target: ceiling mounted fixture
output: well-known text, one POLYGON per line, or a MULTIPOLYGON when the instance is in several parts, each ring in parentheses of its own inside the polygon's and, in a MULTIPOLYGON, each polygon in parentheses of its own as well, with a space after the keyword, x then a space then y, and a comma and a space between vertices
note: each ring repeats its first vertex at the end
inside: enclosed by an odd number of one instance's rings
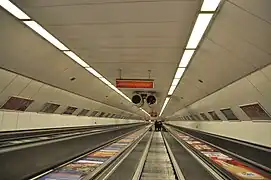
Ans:
POLYGON ((86 67, 88 68, 84 68, 93 75, 98 78, 102 78, 103 76, 96 71, 96 70, 91 67, 86 67))
POLYGON ((161 116, 164 110, 170 99, 168 96, 165 100, 161 110, 159 116, 161 116))
MULTIPOLYGON (((204 0, 203 4, 202 5, 201 10, 194 25, 193 29, 187 43, 186 47, 182 56, 176 72, 172 83, 171 87, 169 88, 168 95, 172 95, 173 94, 181 79, 185 71, 195 52, 206 30, 210 23, 212 18, 218 7, 221 1, 222 0, 204 0)), ((171 97, 167 97, 163 105, 159 116, 161 116, 167 104, 171 97)))
POLYGON ((168 92, 168 95, 172 95, 175 90, 177 86, 175 85, 176 86, 171 86, 168 92))
POLYGON ((63 44, 47 31, 40 25, 36 22, 31 20, 32 21, 23 21, 23 23, 24 23, 33 30, 41 36, 48 41, 57 48, 62 51, 68 51, 69 49, 63 44))
POLYGON ((174 79, 181 79, 182 76, 185 70, 185 68, 178 68, 175 75, 174 79))
POLYGON ((102 77, 103 78, 98 78, 107 85, 111 85, 111 84, 107 79, 102 77))
POLYGON ((71 51, 64 51, 64 53, 72 59, 81 66, 85 68, 91 67, 89 65, 74 53, 71 51))
POLYGON ((177 86, 180 80, 179 78, 177 79, 173 79, 173 81, 171 85, 172 86, 177 86))
MULTIPOLYGON (((68 56, 74 61, 84 68, 93 75, 98 78, 104 83, 124 98, 130 102, 132 102, 130 98, 128 97, 113 85, 105 78, 95 70, 82 59, 73 52, 71 51, 62 43, 55 37, 39 24, 31 19, 30 17, 19 8, 10 1, 8 0, 0 0, 0 6, 2 7, 11 14, 17 18, 26 25, 34 31, 53 45, 58 49, 68 56)), ((141 109, 143 112, 149 115, 145 110, 141 109)))
POLYGON ((211 19, 213 15, 213 13, 200 13, 198 17, 195 24, 192 32, 190 36, 189 40, 187 44, 186 49, 196 49, 200 41, 204 34, 206 29, 208 26, 211 19))
POLYGON ((213 12, 216 11, 216 10, 219 5, 221 0, 204 0, 203 5, 202 3, 201 11, 203 12, 207 12, 205 11, 209 12, 213 12))
POLYGON ((186 68, 190 61, 195 51, 196 50, 185 50, 180 62, 179 67, 186 68))
POLYGON ((30 20, 30 17, 28 16, 22 11, 12 3, 8 0, 0 0, 0 6, 1 6, 14 16, 21 20, 30 20))

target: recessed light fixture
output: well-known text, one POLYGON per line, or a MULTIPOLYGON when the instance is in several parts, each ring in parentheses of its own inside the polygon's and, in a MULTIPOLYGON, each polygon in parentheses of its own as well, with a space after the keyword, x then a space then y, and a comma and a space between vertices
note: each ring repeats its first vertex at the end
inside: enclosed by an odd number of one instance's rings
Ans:
POLYGON ((192 57, 195 51, 196 50, 185 50, 181 59, 179 66, 180 67, 186 68, 192 57))
POLYGON ((211 19, 213 15, 213 13, 203 13, 199 14, 195 24, 192 32, 189 39, 188 43, 186 47, 188 49, 196 49, 202 37, 205 32, 205 31, 208 26, 211 19))
POLYGON ((180 79, 182 76, 185 70, 185 68, 178 68, 175 75, 174 79, 180 79))
POLYGON ((58 48, 58 49, 62 51, 66 51, 69 50, 67 47, 58 40, 46 30, 40 25, 37 22, 33 21, 23 21, 23 23, 24 23, 33 30, 41 36, 48 41, 53 45, 58 48))
POLYGON ((89 65, 74 53, 71 51, 64 51, 65 54, 72 59, 81 66, 85 68, 91 67, 89 65))
POLYGON ((172 95, 175 90, 177 86, 171 86, 169 90, 168 95, 172 95))
POLYGON ((97 77, 98 78, 102 78, 103 76, 96 71, 96 70, 91 67, 86 67, 88 68, 84 68, 93 75, 97 77))
POLYGON ((171 85, 172 86, 177 86, 180 80, 181 79, 173 79, 173 81, 171 85))
POLYGON ((221 1, 222 0, 204 0, 203 5, 202 3, 201 11, 204 11, 202 12, 206 11, 210 12, 211 11, 216 11, 216 10, 219 5, 221 1))
POLYGON ((102 78, 99 79, 107 85, 110 85, 111 84, 107 79, 102 77, 102 78))
POLYGON ((21 20, 30 20, 30 17, 22 11, 16 6, 8 0, 0 0, 0 6, 1 6, 14 16, 21 20))
POLYGON ((168 96, 165 100, 161 110, 159 116, 161 116, 164 110, 170 99, 168 96))

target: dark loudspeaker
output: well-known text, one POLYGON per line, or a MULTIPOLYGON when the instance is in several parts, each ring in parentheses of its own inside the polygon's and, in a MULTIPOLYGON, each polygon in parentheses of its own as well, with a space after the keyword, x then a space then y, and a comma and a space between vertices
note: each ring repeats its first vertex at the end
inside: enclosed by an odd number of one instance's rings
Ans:
POLYGON ((156 103, 156 97, 153 95, 148 95, 146 99, 147 103, 150 105, 152 105, 156 103))
POLYGON ((135 105, 136 104, 142 103, 142 99, 141 95, 137 94, 135 94, 134 96, 133 94, 132 101, 135 105))

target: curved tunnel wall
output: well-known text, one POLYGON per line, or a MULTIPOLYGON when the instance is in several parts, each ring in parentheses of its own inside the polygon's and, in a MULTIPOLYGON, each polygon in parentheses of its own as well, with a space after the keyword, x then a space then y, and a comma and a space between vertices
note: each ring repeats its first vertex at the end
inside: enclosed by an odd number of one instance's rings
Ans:
POLYGON ((196 102, 184 109, 177 112, 172 116, 168 118, 170 124, 199 130, 225 136, 250 142, 266 146, 271 147, 271 120, 251 119, 239 106, 250 104, 259 103, 263 107, 267 114, 271 115, 271 65, 270 65, 249 75, 216 92, 196 102), (218 116, 222 121, 203 121, 203 119, 197 121, 193 120, 188 121, 186 120, 181 120, 181 117, 193 114, 196 114, 200 116, 200 113, 205 113, 208 118, 213 119, 208 112, 215 111, 218 116), (228 120, 220 110, 229 107, 238 118, 236 121, 228 120))
POLYGON ((124 110, 112 107, 102 103, 94 101, 89 99, 48 85, 25 77, 5 70, 0 68, 0 107, 7 102, 7 101, 11 96, 34 100, 28 107, 25 112, 5 110, 6 109, 0 109, 0 131, 30 129, 65 127, 76 126, 101 125, 110 124, 125 124, 129 123, 144 122, 137 120, 132 120, 137 118, 136 115, 124 110), (39 112, 48 101, 60 105, 53 114, 39 113, 39 112), (105 113, 104 116, 109 113, 111 115, 115 114, 115 118, 96 117, 100 115, 98 114, 94 117, 89 117, 94 111, 98 111, 100 113, 105 113), (76 111, 71 114, 73 115, 66 115, 62 114, 68 106, 77 107, 76 111), (84 109, 90 110, 85 116, 76 116, 84 109), (122 119, 118 117, 126 117, 126 119, 122 119))

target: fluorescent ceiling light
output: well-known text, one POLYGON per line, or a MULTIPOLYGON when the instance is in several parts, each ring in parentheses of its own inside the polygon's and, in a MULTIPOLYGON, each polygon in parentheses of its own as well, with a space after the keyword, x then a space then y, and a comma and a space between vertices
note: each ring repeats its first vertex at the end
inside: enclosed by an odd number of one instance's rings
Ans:
POLYGON ((86 69, 86 70, 90 72, 90 73, 98 78, 100 78, 104 77, 91 67, 88 67, 84 69, 86 69))
POLYGON ((111 84, 108 86, 111 88, 118 93, 120 93, 118 91, 120 90, 118 89, 113 85, 111 84))
POLYGON ((165 100, 161 110, 159 116, 161 116, 164 110, 170 99, 168 96, 165 100))
POLYGON ((175 90, 177 86, 171 86, 169 90, 168 95, 172 95, 175 90))
POLYGON ((1 6, 5 9, 10 13, 16 17, 21 20, 30 20, 30 17, 21 10, 8 0, 0 0, 0 6, 1 6))
POLYGON ((34 21, 22 21, 33 30, 36 32, 52 44, 60 50, 62 51, 66 51, 69 49, 63 44, 47 31, 40 25, 34 21))
POLYGON ((141 110, 149 116, 151 115, 146 111, 144 109, 140 108, 141 110))
POLYGON ((204 0, 202 7, 201 6, 201 11, 216 11, 217 8, 221 0, 204 0))
POLYGON ((182 58, 180 62, 179 67, 187 67, 187 66, 191 59, 195 51, 196 50, 185 50, 183 54, 182 58))
POLYGON ((123 94, 123 97, 130 102, 132 102, 130 98, 123 94))
POLYGON ((107 85, 110 85, 111 84, 107 79, 102 77, 103 78, 98 78, 107 85))
POLYGON ((64 53, 80 65, 85 68, 89 67, 90 66, 79 57, 74 53, 71 51, 64 51, 64 53))
POLYGON ((189 49, 193 49, 197 48, 198 45, 205 31, 208 26, 211 19, 213 15, 212 13, 202 13, 204 14, 199 14, 195 24, 192 32, 187 45, 186 48, 189 49))
POLYGON ((182 76, 185 70, 185 68, 178 68, 176 73, 174 79, 180 79, 182 76))
POLYGON ((180 80, 181 79, 173 79, 172 86, 177 86, 180 80))

